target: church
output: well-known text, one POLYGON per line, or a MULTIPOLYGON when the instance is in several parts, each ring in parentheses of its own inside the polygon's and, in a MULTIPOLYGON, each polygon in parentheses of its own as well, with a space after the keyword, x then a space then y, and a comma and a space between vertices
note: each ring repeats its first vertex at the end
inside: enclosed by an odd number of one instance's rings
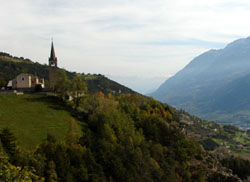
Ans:
MULTIPOLYGON (((32 74, 26 73, 21 73, 18 75, 13 79, 9 81, 7 87, 14 89, 34 89, 38 86, 42 88, 42 89, 45 88, 45 83, 44 78, 39 78, 39 77, 32 74)), ((48 76, 49 80, 48 89, 51 90, 55 90, 56 81, 57 69, 58 68, 57 63, 57 56, 56 58, 53 42, 52 40, 51 47, 50 56, 48 60, 49 70, 49 74, 48 76)))
POLYGON ((39 78, 38 76, 35 76, 31 74, 26 73, 22 73, 18 75, 13 80, 9 81, 8 86, 10 86, 14 89, 23 89, 36 88, 34 87, 38 86, 42 88, 45 88, 44 83, 45 83, 43 78, 39 78))

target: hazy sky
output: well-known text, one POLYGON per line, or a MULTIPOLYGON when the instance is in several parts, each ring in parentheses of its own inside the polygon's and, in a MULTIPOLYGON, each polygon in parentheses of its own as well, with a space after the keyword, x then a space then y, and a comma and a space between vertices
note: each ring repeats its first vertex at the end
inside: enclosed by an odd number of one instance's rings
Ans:
POLYGON ((250 28, 249 18, 250 14, 250 1, 230 0, 141 0, 8 0, 0 0, 0 51, 7 52, 15 56, 21 56, 43 64, 48 62, 51 40, 53 36, 56 54, 59 60, 59 66, 72 71, 88 73, 101 73, 140 92, 145 93, 157 88, 163 81, 181 69, 196 56, 211 48, 222 48, 228 43, 236 39, 249 36, 250 28))

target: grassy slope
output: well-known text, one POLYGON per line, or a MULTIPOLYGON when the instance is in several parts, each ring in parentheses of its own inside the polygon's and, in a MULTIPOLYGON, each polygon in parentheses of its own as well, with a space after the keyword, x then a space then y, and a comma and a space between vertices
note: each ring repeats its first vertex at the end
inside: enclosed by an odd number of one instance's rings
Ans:
POLYGON ((70 130, 76 133, 80 133, 80 127, 77 122, 66 109, 57 102, 55 102, 55 99, 44 96, 38 95, 22 95, 18 96, 14 95, 0 95, 0 129, 5 127, 9 127, 15 134, 17 138, 18 144, 25 149, 29 149, 34 147, 47 137, 47 133, 53 134, 59 141, 65 139, 70 130))

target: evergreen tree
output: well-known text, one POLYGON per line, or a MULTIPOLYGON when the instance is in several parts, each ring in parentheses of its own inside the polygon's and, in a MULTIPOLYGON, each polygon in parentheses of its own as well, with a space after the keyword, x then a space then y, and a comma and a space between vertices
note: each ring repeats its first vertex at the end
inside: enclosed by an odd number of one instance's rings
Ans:
POLYGON ((4 128, 6 129, 3 129, 0 135, 0 137, 3 149, 5 150, 5 152, 11 156, 13 156, 16 152, 16 139, 12 132, 11 132, 9 128, 4 128))

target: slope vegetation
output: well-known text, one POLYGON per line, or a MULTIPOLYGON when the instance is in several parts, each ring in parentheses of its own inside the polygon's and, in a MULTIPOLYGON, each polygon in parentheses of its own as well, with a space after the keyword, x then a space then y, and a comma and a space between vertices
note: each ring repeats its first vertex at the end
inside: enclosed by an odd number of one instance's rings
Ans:
MULTIPOLYGON (((235 177, 226 171, 214 156, 208 153, 194 140, 187 137, 182 131, 182 125, 179 120, 176 110, 151 98, 144 97, 138 94, 114 96, 110 95, 105 96, 100 94, 98 95, 89 95, 84 98, 75 114, 81 121, 82 131, 82 135, 77 137, 72 138, 72 135, 67 135, 67 142, 58 142, 51 136, 39 144, 27 158, 25 154, 17 153, 14 145, 10 142, 6 142, 8 138, 1 135, 2 147, 11 164, 17 166, 21 166, 25 169, 36 169, 31 172, 40 178, 45 178, 45 182, 52 179, 55 181, 99 181, 108 182, 112 181, 127 182, 134 181, 143 182, 147 181, 182 182, 193 181, 206 182, 212 182, 221 180, 231 182, 235 177)), ((67 121, 68 116, 58 112, 61 111, 61 105, 58 106, 54 100, 53 105, 48 104, 46 100, 44 104, 53 107, 53 113, 57 112, 57 116, 62 118, 56 122, 67 121)), ((20 99, 25 103, 35 102, 46 99, 46 97, 30 98, 30 95, 20 99)), ((48 117, 51 113, 43 110, 46 117, 43 119, 45 123, 53 122, 53 119, 48 117)), ((21 126, 16 126, 14 134, 25 127, 25 123, 21 126)), ((0 163, 0 167, 6 168, 10 165, 6 161, 4 165, 0 163)), ((26 130, 31 135, 36 132, 31 128, 26 130)), ((8 170, 3 172, 5 179, 8 179, 8 170)), ((53 134, 55 134, 61 129, 57 128, 53 134)), ((35 105, 31 108, 27 108, 28 111, 32 110, 35 105)), ((11 110, 10 114, 16 113, 11 110)), ((40 101, 38 105, 43 105, 40 101)), ((21 118, 19 122, 24 121, 21 118)))
POLYGON ((55 98, 48 97, 40 95, 0 95, 0 130, 7 127, 13 131, 16 135, 18 144, 22 147, 27 149, 32 148, 39 144, 41 142, 46 139, 48 133, 52 134, 60 141, 64 140, 69 132, 73 132, 77 134, 81 134, 81 130, 78 122, 64 106, 55 98))

